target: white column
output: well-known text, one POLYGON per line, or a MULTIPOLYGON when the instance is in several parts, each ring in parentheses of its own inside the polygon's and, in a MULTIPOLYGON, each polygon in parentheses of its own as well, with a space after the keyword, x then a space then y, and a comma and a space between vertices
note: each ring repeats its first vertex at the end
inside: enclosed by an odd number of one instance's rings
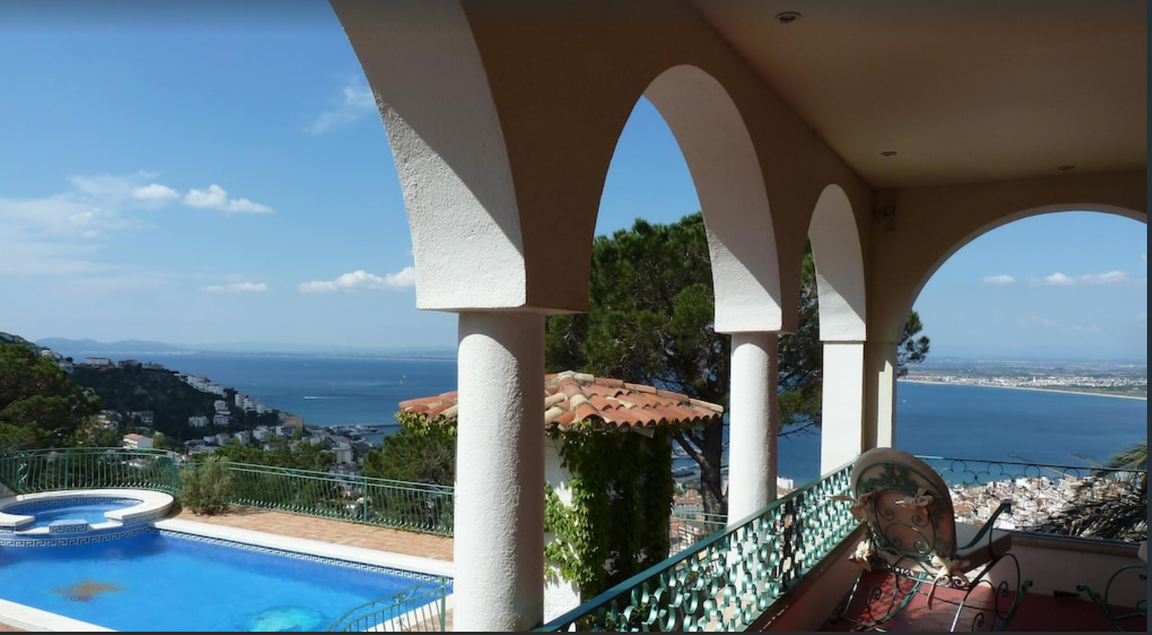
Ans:
POLYGON ((777 377, 778 337, 776 332, 732 333, 731 388, 729 427, 728 522, 730 526, 776 499, 777 493, 777 436, 778 418, 777 377))
POLYGON ((823 348, 822 418, 821 443, 821 474, 825 474, 855 459, 864 449, 865 432, 864 427, 864 342, 825 342, 823 348))
POLYGON ((544 462, 543 386, 544 316, 537 314, 502 312, 466 312, 459 315, 458 383, 459 397, 457 467, 455 490, 454 577, 454 631, 527 631, 543 621, 543 544, 544 462))
POLYGON ((865 434, 865 449, 876 447, 896 447, 895 417, 896 389, 896 342, 870 342, 866 344, 865 358, 868 405, 866 409, 867 424, 865 434))

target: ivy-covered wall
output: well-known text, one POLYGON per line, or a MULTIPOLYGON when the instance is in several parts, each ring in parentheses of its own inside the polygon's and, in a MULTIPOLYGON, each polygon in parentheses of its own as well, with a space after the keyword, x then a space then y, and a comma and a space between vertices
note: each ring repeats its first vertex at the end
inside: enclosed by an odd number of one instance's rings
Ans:
POLYGON ((551 485, 546 488, 545 531, 553 534, 555 539, 545 545, 546 562, 560 572, 561 577, 576 584, 585 600, 667 558, 670 545, 668 534, 674 488, 672 474, 671 431, 654 430, 651 437, 631 432, 586 430, 563 432, 551 430, 549 436, 560 441, 561 464, 574 476, 568 484, 572 502, 567 506, 551 485))

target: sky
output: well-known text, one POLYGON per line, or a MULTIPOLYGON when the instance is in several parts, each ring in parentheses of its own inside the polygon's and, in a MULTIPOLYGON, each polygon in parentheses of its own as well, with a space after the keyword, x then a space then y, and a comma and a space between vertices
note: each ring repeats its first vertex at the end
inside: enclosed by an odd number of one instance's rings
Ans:
MULTIPOLYGON (((0 330, 34 340, 55 337, 111 342, 129 339, 157 341, 194 348, 236 344, 268 347, 455 348, 456 316, 416 309, 411 238, 388 140, 356 57, 327 1, 277 2, 275 16, 254 22, 262 2, 163 3, 163 11, 147 11, 158 3, 4 0, 0 10, 0 243, 0 330)), ((1070 212, 1025 219, 990 232, 961 249, 927 283, 914 305, 932 342, 931 356, 1146 361, 1146 224, 1098 213, 1070 212)), ((667 224, 700 209, 689 172, 666 125, 649 103, 641 99, 621 137, 604 188, 596 234, 631 226, 636 217, 667 224)))

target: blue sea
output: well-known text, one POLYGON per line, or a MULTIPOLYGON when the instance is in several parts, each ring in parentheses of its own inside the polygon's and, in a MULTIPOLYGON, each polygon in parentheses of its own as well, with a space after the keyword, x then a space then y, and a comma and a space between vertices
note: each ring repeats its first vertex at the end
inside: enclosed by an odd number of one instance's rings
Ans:
MULTIPOLYGON (((916 454, 973 459, 1016 460, 1057 465, 1090 466, 1126 446, 1147 438, 1147 400, 1017 389, 901 382, 897 383, 896 446, 916 454)), ((457 387, 456 360, 305 355, 198 353, 164 354, 126 354, 102 353, 90 355, 158 363, 172 370, 203 376, 261 401, 266 405, 301 416, 309 426, 394 425, 399 402, 454 391, 457 387)), ((779 440, 779 473, 801 484, 819 476, 819 435, 787 435, 779 440)), ((89 354, 60 350, 80 361, 89 354)))

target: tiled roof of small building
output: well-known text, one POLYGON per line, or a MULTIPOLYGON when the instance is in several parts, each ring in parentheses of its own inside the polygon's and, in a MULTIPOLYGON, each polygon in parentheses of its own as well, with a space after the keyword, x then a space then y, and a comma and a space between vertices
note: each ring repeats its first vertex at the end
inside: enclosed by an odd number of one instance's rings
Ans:
MULTIPOLYGON (((589 374, 565 371, 560 373, 546 375, 544 379, 544 421, 546 426, 567 430, 576 422, 587 421, 596 429, 609 429, 652 428, 669 425, 701 426, 723 416, 723 406, 694 399, 682 394, 647 386, 628 383, 618 379, 598 377, 589 374)), ((435 396, 403 401, 399 405, 402 414, 421 415, 432 421, 456 419, 458 411, 456 390, 435 396)))

